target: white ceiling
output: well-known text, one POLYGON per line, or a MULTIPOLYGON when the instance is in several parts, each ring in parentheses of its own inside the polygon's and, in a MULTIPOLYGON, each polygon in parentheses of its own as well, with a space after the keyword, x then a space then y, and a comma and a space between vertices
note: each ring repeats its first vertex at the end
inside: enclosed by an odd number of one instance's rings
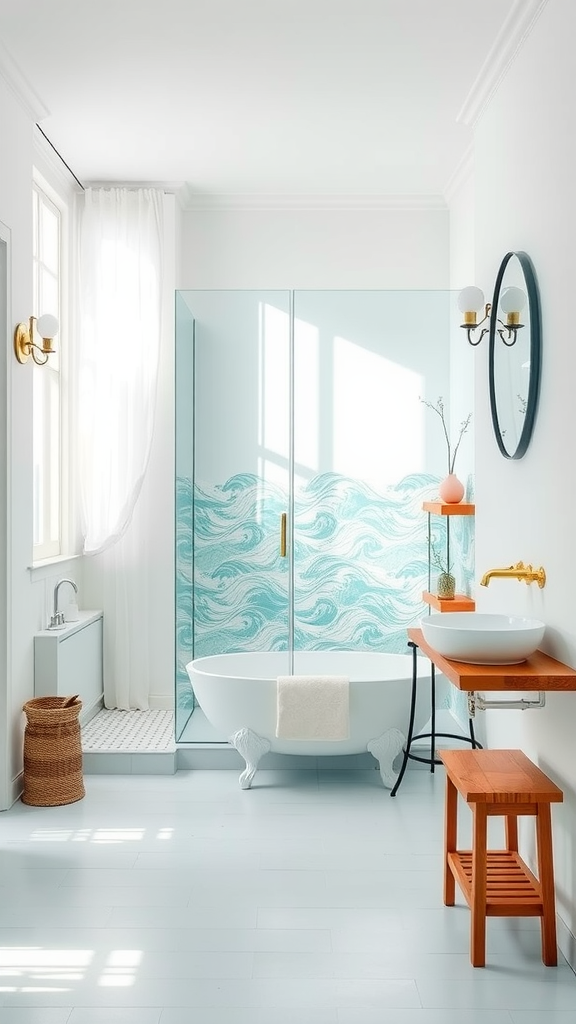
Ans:
POLYGON ((217 193, 381 196, 393 194, 441 195, 470 145, 472 127, 458 116, 485 62, 507 26, 535 4, 535 0, 161 0, 0 0, 0 66, 17 68, 49 113, 39 121, 49 139, 81 181, 183 182, 194 196, 217 193))

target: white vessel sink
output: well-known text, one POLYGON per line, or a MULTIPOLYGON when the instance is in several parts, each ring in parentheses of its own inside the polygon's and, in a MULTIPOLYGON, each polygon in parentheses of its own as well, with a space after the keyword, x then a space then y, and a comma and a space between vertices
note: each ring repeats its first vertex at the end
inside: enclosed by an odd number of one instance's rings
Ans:
POLYGON ((540 619, 508 616, 499 614, 468 612, 431 613, 421 620, 421 629, 427 643, 439 653, 450 659, 472 664, 505 665, 521 663, 538 648, 544 636, 545 625, 540 619))

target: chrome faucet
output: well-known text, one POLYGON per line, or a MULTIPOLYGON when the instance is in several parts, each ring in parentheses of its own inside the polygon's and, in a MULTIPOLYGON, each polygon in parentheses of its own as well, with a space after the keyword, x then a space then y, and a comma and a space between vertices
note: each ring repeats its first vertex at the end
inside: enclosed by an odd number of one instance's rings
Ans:
POLYGON ((526 566, 521 561, 514 565, 500 569, 496 568, 488 571, 481 578, 480 585, 484 586, 488 586, 491 578, 496 577, 507 578, 511 577, 520 580, 524 580, 528 585, 535 580, 542 589, 546 582, 546 574, 542 565, 539 569, 534 570, 531 564, 526 566))
POLYGON ((62 584, 67 583, 71 585, 76 593, 78 593, 78 589, 76 583, 70 579, 64 578, 57 582, 54 589, 54 594, 53 613, 50 622, 50 627, 52 628, 61 626, 65 624, 65 618, 63 612, 58 611, 58 599, 59 589, 62 584))

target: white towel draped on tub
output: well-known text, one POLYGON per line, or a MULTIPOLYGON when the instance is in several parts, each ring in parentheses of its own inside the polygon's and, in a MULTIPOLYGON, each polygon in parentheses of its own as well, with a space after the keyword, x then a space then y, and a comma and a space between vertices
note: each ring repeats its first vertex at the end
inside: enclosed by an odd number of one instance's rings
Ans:
POLYGON ((277 677, 277 716, 276 737, 294 740, 340 740, 349 738, 349 678, 342 676, 317 676, 294 675, 277 677))

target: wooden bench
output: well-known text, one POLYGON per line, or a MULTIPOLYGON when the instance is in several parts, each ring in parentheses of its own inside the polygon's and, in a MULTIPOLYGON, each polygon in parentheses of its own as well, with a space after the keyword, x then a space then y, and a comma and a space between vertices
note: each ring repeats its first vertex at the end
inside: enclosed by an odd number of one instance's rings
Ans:
POLYGON ((485 966, 486 918, 490 916, 539 916, 541 920, 542 960, 546 966, 557 966, 557 951, 555 901, 550 804, 563 801, 563 792, 520 750, 453 749, 437 751, 446 770, 445 834, 444 839, 444 904, 452 907, 455 902, 455 881, 459 885, 471 911, 470 959, 473 967, 485 966), (531 871, 518 854, 518 815, 531 815, 535 817, 538 878, 531 871), (458 792, 466 800, 473 814, 472 850, 457 850, 457 822, 458 792), (505 816, 505 850, 487 850, 487 819, 494 815, 505 816))

